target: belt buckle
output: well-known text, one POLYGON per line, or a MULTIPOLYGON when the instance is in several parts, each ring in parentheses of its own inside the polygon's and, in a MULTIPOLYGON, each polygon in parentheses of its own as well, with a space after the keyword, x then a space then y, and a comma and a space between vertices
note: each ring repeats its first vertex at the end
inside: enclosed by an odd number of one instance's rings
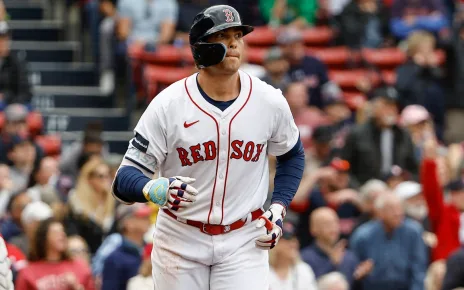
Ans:
MULTIPOLYGON (((223 233, 223 226, 221 225, 215 225, 207 224, 203 224, 201 230, 204 233, 211 235, 218 235, 223 233)), ((230 231, 230 228, 229 229, 230 231)))

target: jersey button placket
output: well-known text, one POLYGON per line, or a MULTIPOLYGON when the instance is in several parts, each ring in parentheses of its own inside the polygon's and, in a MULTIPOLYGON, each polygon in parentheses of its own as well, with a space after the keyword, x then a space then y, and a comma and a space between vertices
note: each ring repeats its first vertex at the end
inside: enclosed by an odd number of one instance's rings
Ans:
POLYGON ((218 181, 218 186, 214 200, 215 204, 214 208, 215 208, 214 214, 215 219, 214 220, 219 223, 222 218, 222 201, 224 193, 224 189, 225 175, 227 164, 227 159, 226 157, 229 144, 228 145, 229 139, 227 134, 227 130, 228 124, 226 118, 222 117, 220 121, 220 137, 219 135, 221 146, 219 156, 218 181))

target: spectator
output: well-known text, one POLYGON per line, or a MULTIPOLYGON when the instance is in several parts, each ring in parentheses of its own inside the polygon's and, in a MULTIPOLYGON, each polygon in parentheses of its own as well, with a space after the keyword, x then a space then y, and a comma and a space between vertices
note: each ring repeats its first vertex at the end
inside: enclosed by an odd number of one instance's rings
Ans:
POLYGON ((142 265, 141 263, 138 275, 130 279, 128 283, 127 290, 154 290, 154 283, 152 275, 152 270, 151 255, 153 244, 147 244, 144 248, 142 265))
POLYGON ((425 280, 425 290, 442 290, 443 281, 446 271, 446 262, 443 260, 439 260, 434 262, 429 266, 425 280))
POLYGON ((0 219, 4 218, 6 214, 7 205, 11 197, 13 187, 13 183, 10 177, 10 171, 9 167, 5 164, 0 164, 0 219))
POLYGON ((406 216, 418 222, 426 229, 426 220, 428 212, 427 208, 427 204, 422 193, 422 188, 420 184, 416 182, 412 181, 406 181, 401 183, 395 188, 394 192, 404 204, 404 208, 406 216))
POLYGON ((42 201, 52 206, 56 203, 60 202, 60 199, 58 193, 55 188, 57 180, 60 174, 59 169, 59 165, 58 161, 54 158, 50 157, 44 157, 35 167, 31 173, 29 180, 28 189, 27 191, 33 201, 42 201))
POLYGON ((318 289, 321 290, 346 290, 350 289, 349 285, 346 279, 341 273, 337 272, 331 272, 321 277, 318 281, 318 289))
POLYGON ((88 123, 85 130, 83 139, 75 142, 65 151, 63 153, 60 159, 60 171, 64 174, 71 176, 77 176, 79 171, 79 162, 87 155, 97 155, 105 157, 109 155, 107 147, 103 140, 102 135, 103 127, 102 129, 102 125, 99 121, 98 123, 88 123))
POLYGON ((7 22, 5 21, 0 21, 0 58, 2 61, 0 68, 0 103, 3 108, 7 105, 14 103, 26 104, 30 104, 32 96, 31 91, 31 86, 29 82, 29 77, 26 63, 24 59, 19 57, 19 54, 13 53, 10 50, 10 34, 7 22))
POLYGON ((20 272, 16 284, 17 289, 39 290, 40 289, 54 289, 58 290, 79 289, 94 290, 94 286, 90 269, 80 262, 76 261, 70 259, 67 252, 67 237, 63 225, 59 222, 53 219, 47 219, 40 224, 36 232, 34 242, 32 245, 29 265, 20 272))
POLYGON ((25 207, 31 202, 31 199, 24 190, 19 192, 12 195, 8 204, 7 209, 9 213, 9 217, 2 223, 1 228, 1 234, 4 240, 8 242, 13 238, 22 234, 23 230, 21 226, 21 219, 22 213, 25 207))
POLYGON ((346 278, 351 285, 355 279, 361 279, 371 271, 372 267, 372 263, 368 260, 362 263, 358 259, 355 254, 346 248, 347 244, 346 240, 340 240, 340 222, 336 212, 330 208, 322 207, 314 211, 311 215, 311 233, 315 238, 315 242, 311 245, 301 250, 302 259, 310 265, 318 279, 324 275, 336 271, 341 272, 346 278))
POLYGON ((115 83, 114 70, 114 57, 113 50, 114 40, 115 24, 117 20, 116 0, 98 0, 100 13, 102 14, 103 18, 99 26, 99 36, 98 45, 94 45, 98 48, 100 67, 100 86, 102 93, 107 94, 113 92, 115 83))
POLYGON ((290 82, 290 79, 288 73, 289 69, 289 65, 288 61, 284 58, 283 54, 280 48, 276 47, 270 49, 266 55, 264 61, 264 67, 266 71, 265 75, 263 76, 262 80, 267 83, 282 91, 285 89, 290 82))
POLYGON ((30 250, 30 244, 34 237, 36 232, 37 228, 41 222, 54 216, 51 208, 46 204, 40 201, 36 201, 30 203, 26 206, 21 214, 21 222, 23 233, 16 237, 12 238, 10 243, 16 246, 24 253, 28 254, 30 250))
POLYGON ((427 203, 428 209, 428 215, 433 233, 437 236, 438 243, 432 252, 432 261, 443 259, 447 259, 450 254, 458 249, 463 240, 460 236, 464 228, 461 216, 464 209, 464 183, 459 179, 448 184, 444 182, 445 178, 439 178, 439 164, 437 158, 437 145, 435 141, 431 140, 425 144, 424 151, 424 158, 421 165, 421 173, 420 180, 422 185, 423 193, 427 203), (449 203, 444 201, 445 197, 443 191, 446 186, 449 192, 449 203))
MULTIPOLYGON (((17 135, 23 138, 27 138, 29 134, 27 122, 27 118, 29 113, 27 107, 21 104, 11 104, 6 107, 4 112, 5 118, 5 124, 1 132, 0 149, 0 162, 9 163, 8 156, 8 149, 13 141, 12 138, 17 135)), ((36 153, 36 161, 40 159, 43 154, 43 150, 34 142, 30 141, 34 145, 36 153)))
POLYGON ((307 88, 303 82, 294 82, 289 84, 283 92, 285 97, 286 98, 296 124, 300 132, 300 137, 302 141, 304 148, 307 149, 311 146, 312 133, 314 129, 320 125, 327 123, 327 121, 322 111, 318 108, 307 105, 307 101, 309 98, 307 94, 307 88))
POLYGON ((0 281, 0 286, 2 290, 14 290, 13 278, 13 274, 11 268, 10 269, 11 263, 11 261, 9 260, 7 248, 5 243, 2 237, 0 237, 0 274, 1 272, 0 281))
POLYGON ((310 234, 311 225, 309 222, 309 218, 314 210, 321 207, 331 207, 336 211, 340 220, 340 230, 343 238, 348 238, 357 222, 357 218, 361 215, 361 202, 358 193, 353 188, 357 188, 357 183, 353 183, 347 172, 349 165, 346 161, 338 158, 334 158, 326 169, 322 169, 318 172, 319 186, 312 191, 309 195, 307 206, 304 211, 300 214, 300 222, 298 226, 298 235, 301 245, 304 247, 312 243, 313 238, 310 234))
POLYGON ((373 220, 359 227, 353 235, 350 244, 352 249, 361 260, 371 259, 374 264, 373 271, 362 281, 363 289, 392 290, 420 290, 424 289, 424 281, 427 264, 427 258, 425 245, 422 239, 422 230, 419 224, 413 221, 404 218, 404 212, 401 202, 398 197, 390 193, 379 196, 376 201, 375 206, 379 220, 373 220))
POLYGON ((459 250, 450 255, 446 261, 446 273, 443 281, 443 285, 442 290, 453 290, 459 287, 464 287, 464 249, 462 246, 459 250))
MULTIPOLYGON (((362 215, 358 219, 358 223, 356 228, 369 221, 376 218, 374 206, 375 202, 379 196, 387 191, 388 187, 386 183, 380 180, 376 179, 371 179, 361 186, 359 191, 362 204, 362 215)), ((355 229, 352 230, 355 231, 355 229)))
POLYGON ((331 128, 333 136, 331 145, 333 153, 337 155, 344 146, 345 141, 346 137, 354 124, 354 119, 351 111, 344 99, 343 92, 336 86, 332 85, 328 85, 324 87, 322 94, 324 103, 324 110, 326 117, 328 125, 331 128))
POLYGON ((383 179, 388 186, 389 189, 393 190, 401 183, 405 181, 408 181, 412 179, 412 177, 407 171, 396 165, 393 165, 389 171, 383 177, 383 179))
POLYGON ((413 174, 417 174, 417 163, 414 157, 414 148, 409 134, 403 129, 396 125, 398 115, 396 91, 392 88, 379 88, 374 92, 373 109, 373 116, 364 124, 355 126, 347 137, 345 145, 342 151, 341 156, 349 162, 351 166, 350 171, 353 176, 361 185, 371 178, 380 179, 390 171, 393 165, 396 165, 407 170, 413 174))
POLYGON ((397 78, 396 87, 398 91, 400 106, 403 108, 409 105, 416 104, 424 106, 427 111, 431 113, 434 122, 437 135, 441 141, 444 129, 445 103, 445 96, 441 81, 443 76, 443 72, 439 66, 438 59, 434 52, 435 46, 435 41, 434 36, 426 32, 417 31, 410 35, 407 40, 408 44, 407 53, 408 61, 397 69, 397 78))
POLYGON ((441 0, 393 0, 391 11, 390 29, 393 35, 399 39, 403 39, 409 36, 409 34, 417 30, 425 30, 437 34, 443 34, 448 27, 448 23, 446 18, 444 6, 441 0))
POLYGON ((102 242, 104 237, 109 233, 114 221, 114 216, 115 201, 110 194, 111 182, 109 168, 99 157, 95 157, 87 162, 82 169, 76 186, 73 192, 70 193, 69 202, 70 212, 68 221, 69 223, 69 232, 73 234, 77 234, 83 237, 89 246, 91 254, 95 253, 102 242))
POLYGON ((76 235, 68 237, 68 251, 70 255, 70 258, 74 260, 79 260, 85 263, 87 267, 91 268, 90 267, 90 255, 89 251, 88 246, 83 238, 79 236, 76 235))
POLYGON ((126 205, 120 205, 117 210, 116 217, 118 221, 118 227, 123 237, 123 241, 121 245, 110 254, 106 259, 104 263, 102 277, 102 290, 126 290, 129 279, 136 276, 139 268, 142 262, 141 252, 143 247, 143 239, 145 232, 150 228, 150 218, 151 210, 147 205, 138 203, 130 206, 126 205))
POLYGON ((293 81, 302 81, 308 86, 308 104, 319 108, 323 108, 322 91, 323 86, 329 83, 327 68, 323 62, 316 58, 305 54, 305 49, 302 32, 296 29, 290 29, 283 29, 278 35, 277 42, 285 58, 290 64, 289 75, 293 81))
POLYGON ((423 106, 417 105, 409 105, 403 109, 400 119, 400 124, 407 129, 411 136, 413 142, 415 146, 416 158, 419 162, 422 158, 422 153, 424 142, 430 138, 435 138, 436 135, 434 127, 433 122, 429 113, 423 106))
MULTIPOLYGON (((460 126, 464 121, 464 73, 463 69, 464 65, 464 17, 454 26, 450 43, 446 51, 446 58, 447 76, 446 80, 448 81, 447 86, 450 88, 448 92, 447 98, 446 125, 446 134, 445 138, 448 143, 460 142, 464 141, 464 133, 460 126)), ((461 7, 461 14, 464 15, 464 11, 461 7)), ((460 4, 464 7, 464 3, 460 4)))
POLYGON ((153 1, 139 0, 120 0, 117 6, 118 20, 116 26, 116 33, 119 39, 122 43, 120 49, 120 55, 126 55, 127 46, 134 45, 144 46, 150 50, 155 46, 169 43, 174 37, 178 13, 178 5, 176 1, 172 0, 153 1))
POLYGON ((5 242, 6 247, 8 252, 8 257, 11 263, 11 268, 13 275, 13 281, 16 281, 16 279, 18 272, 22 270, 26 265, 27 267, 27 261, 26 256, 20 249, 13 245, 7 242, 5 242))
POLYGON ((113 233, 106 237, 103 242, 101 246, 100 246, 95 254, 92 258, 92 272, 94 277, 96 277, 96 282, 101 282, 101 274, 102 276, 104 262, 109 255, 122 244, 122 237, 120 233, 113 233))
POLYGON ((316 15, 318 7, 318 0, 259 0, 260 10, 265 21, 272 27, 278 27, 281 25, 289 25, 298 28, 303 28, 309 25, 315 25, 316 15))
POLYGON ((385 35, 388 30, 388 14, 384 10, 380 1, 374 0, 354 0, 345 7, 340 15, 340 33, 344 43, 351 49, 370 48, 378 48, 383 44, 385 35))
POLYGON ((29 177, 35 165, 38 160, 36 151, 31 141, 18 135, 14 135, 16 136, 12 136, 11 142, 8 149, 8 158, 12 165, 10 169, 12 181, 15 188, 26 188, 29 182, 29 177))
POLYGON ((304 262, 300 261, 299 254, 299 244, 295 234, 295 226, 291 221, 287 221, 283 226, 283 234, 282 238, 270 254, 270 290, 317 290, 315 276, 313 270, 304 262))

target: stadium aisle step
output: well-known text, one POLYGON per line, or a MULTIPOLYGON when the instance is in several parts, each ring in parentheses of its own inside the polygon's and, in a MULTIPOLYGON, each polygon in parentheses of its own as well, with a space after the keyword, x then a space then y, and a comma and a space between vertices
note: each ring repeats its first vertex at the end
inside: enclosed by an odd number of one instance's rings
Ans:
POLYGON ((95 65, 91 63, 29 63, 29 70, 31 83, 35 85, 46 86, 98 86, 98 78, 95 65))
MULTIPOLYGON (((117 131, 113 132, 109 131, 102 132, 103 139, 107 142, 110 148, 110 152, 119 154, 123 155, 127 149, 129 140, 133 137, 133 131, 117 131)), ((75 141, 81 139, 84 132, 80 131, 70 131, 68 132, 64 132, 60 133, 61 141, 64 149, 75 141)))
POLYGON ((106 95, 101 93, 99 87, 79 87, 57 86, 35 86, 33 89, 33 97, 32 102, 34 107, 40 110, 44 109, 67 108, 78 106, 82 108, 111 108, 114 104, 114 99, 112 95, 106 95))
POLYGON ((12 39, 19 41, 57 41, 61 39, 63 32, 64 28, 64 24, 60 21, 48 20, 12 20, 8 22, 11 31, 12 39))
POLYGON ((103 124, 103 129, 106 131, 125 131, 129 130, 129 118, 123 108, 105 108, 101 109, 91 108, 78 108, 74 107, 72 108, 41 109, 41 112, 44 119, 44 129, 46 133, 52 133, 70 131, 80 131, 84 130, 87 123, 93 121, 101 121, 103 124))
POLYGON ((19 1, 15 2, 8 2, 5 4, 7 13, 10 20, 40 20, 44 19, 45 15, 45 8, 43 4, 39 2, 34 2, 19 1))
POLYGON ((79 58, 81 48, 78 42, 68 41, 52 41, 48 42, 28 41, 12 41, 11 46, 11 50, 17 52, 29 62, 71 62, 79 58))

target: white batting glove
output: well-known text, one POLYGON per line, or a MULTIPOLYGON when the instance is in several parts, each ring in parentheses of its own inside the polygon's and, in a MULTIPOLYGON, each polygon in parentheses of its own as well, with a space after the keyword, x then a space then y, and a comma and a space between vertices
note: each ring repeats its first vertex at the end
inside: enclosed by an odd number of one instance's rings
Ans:
POLYGON ((282 235, 283 231, 283 220, 285 216, 286 212, 285 208, 280 204, 274 202, 269 208, 262 216, 258 218, 258 221, 255 228, 261 228, 265 226, 267 230, 267 234, 259 237, 255 240, 256 246, 260 249, 265 250, 269 250, 275 247, 282 235))
POLYGON ((189 184, 193 183, 196 179, 188 177, 177 176, 175 177, 167 178, 163 177, 149 181, 143 188, 143 193, 146 199, 162 207, 167 207, 175 211, 182 209, 191 205, 196 200, 197 190, 189 184))

